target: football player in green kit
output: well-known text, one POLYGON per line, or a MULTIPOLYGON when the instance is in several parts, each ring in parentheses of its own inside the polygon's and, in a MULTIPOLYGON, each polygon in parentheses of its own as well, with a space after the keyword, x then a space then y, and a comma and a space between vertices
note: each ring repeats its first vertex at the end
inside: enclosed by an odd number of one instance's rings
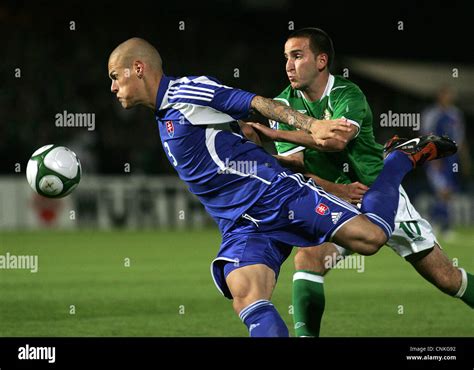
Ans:
MULTIPOLYGON (((331 40, 325 32, 316 28, 306 28, 291 33, 285 44, 286 71, 291 84, 274 99, 280 101, 305 114, 321 120, 344 118, 352 124, 352 130, 347 134, 347 143, 339 142, 323 151, 314 149, 310 135, 283 123, 270 122, 272 128, 256 123, 248 123, 255 131, 275 142, 279 161, 313 179, 326 190, 357 204, 383 167, 383 147, 375 141, 373 130, 373 119, 371 110, 363 93, 357 85, 340 76, 333 75, 328 71, 334 58, 334 48, 331 40)), ((459 298, 474 308, 474 276, 463 269, 455 267, 441 249, 429 222, 420 216, 411 203, 404 189, 400 186, 400 199, 395 221, 396 229, 387 244, 398 254, 412 264, 419 274, 448 295, 459 298)), ((299 248, 295 258, 295 272, 293 278, 293 304, 296 336, 319 336, 320 326, 325 304, 323 284, 325 275, 331 267, 325 261, 338 261, 352 252, 332 243, 326 243, 320 247, 299 248)), ((402 141, 395 136, 385 145, 388 151, 402 141)), ((337 220, 338 214, 330 216, 337 220)))

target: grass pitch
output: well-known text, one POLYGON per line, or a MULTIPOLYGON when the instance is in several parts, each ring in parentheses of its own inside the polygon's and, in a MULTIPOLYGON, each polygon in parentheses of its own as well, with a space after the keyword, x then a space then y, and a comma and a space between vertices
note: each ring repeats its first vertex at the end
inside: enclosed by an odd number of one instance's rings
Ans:
MULTIPOLYGON (((26 270, 0 269, 0 336, 155 336, 159 337, 247 336, 246 328, 232 311, 231 302, 221 296, 215 287, 210 274, 210 263, 217 252, 220 241, 218 229, 199 231, 166 231, 102 232, 92 231, 70 232, 45 231, 37 232, 9 232, 0 234, 0 255, 38 255, 39 269, 35 274, 26 270)), ((353 269, 333 270, 325 279, 326 308, 320 336, 354 337, 359 336, 474 336, 474 323, 471 309, 461 301, 444 295, 418 275, 412 267, 385 246, 377 255, 365 258, 364 273, 353 269)), ((474 229, 459 229, 454 240, 442 243, 446 253, 468 271, 474 271, 474 229)), ((291 310, 291 280, 293 265, 291 256, 282 269, 273 300, 293 334, 291 310)))

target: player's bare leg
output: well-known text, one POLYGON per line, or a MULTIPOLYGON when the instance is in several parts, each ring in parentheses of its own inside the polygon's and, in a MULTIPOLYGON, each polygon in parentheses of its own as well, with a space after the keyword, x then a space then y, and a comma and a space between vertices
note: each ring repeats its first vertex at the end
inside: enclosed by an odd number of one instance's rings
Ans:
POLYGON ((364 215, 358 215, 340 227, 334 235, 332 240, 339 245, 354 252, 364 255, 373 255, 384 245, 387 240, 387 236, 380 226, 373 223, 364 215))
POLYGON ((331 260, 335 260, 340 254, 339 252, 333 243, 324 243, 318 246, 303 248, 298 248, 297 252, 294 258, 294 262, 295 270, 303 270, 310 271, 323 277, 329 270, 333 266, 326 263, 331 257, 331 260))
POLYGON ((459 298, 474 309, 474 280, 473 275, 468 273, 463 269, 455 267, 446 255, 436 243, 432 249, 425 252, 421 252, 407 257, 407 261, 411 263, 418 273, 443 292, 454 297, 459 298))
POLYGON ((407 261, 411 263, 418 273, 435 286, 448 295, 455 296, 458 292, 461 286, 462 280, 462 271, 455 267, 443 251, 442 251, 436 243, 433 249, 407 257, 407 261))
POLYGON ((226 279, 227 284, 233 296, 233 305, 234 311, 238 314, 246 307, 257 300, 261 299, 270 300, 275 284, 275 272, 267 266, 262 264, 256 264, 254 265, 250 265, 239 268, 229 273, 226 279))
POLYGON ((284 322, 270 301, 275 285, 275 274, 273 270, 267 266, 262 264, 255 264, 241 267, 230 272, 226 278, 226 282, 233 297, 233 306, 234 310, 249 329, 250 336, 254 337, 271 336, 289 336, 288 330, 284 322))

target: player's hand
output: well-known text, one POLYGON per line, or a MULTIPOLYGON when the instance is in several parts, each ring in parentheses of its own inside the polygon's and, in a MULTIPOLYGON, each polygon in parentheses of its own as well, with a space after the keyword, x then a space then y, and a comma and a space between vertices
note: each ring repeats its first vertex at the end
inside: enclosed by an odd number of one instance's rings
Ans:
POLYGON ((366 193, 369 188, 365 185, 359 182, 352 182, 354 183, 344 185, 345 189, 344 190, 345 196, 344 198, 351 203, 356 204, 360 203, 362 200, 363 195, 366 193))
POLYGON ((363 184, 359 182, 354 182, 350 184, 335 184, 331 183, 330 189, 329 186, 323 187, 325 190, 330 192, 340 198, 350 203, 355 204, 361 203, 363 196, 369 188, 363 184))
POLYGON ((327 146, 327 141, 334 140, 344 145, 348 142, 348 139, 342 134, 351 132, 351 124, 344 118, 339 119, 331 120, 313 120, 310 129, 310 133, 317 146, 323 147, 327 146))
POLYGON ((244 136, 249 140, 260 146, 262 146, 262 142, 261 137, 260 137, 258 132, 244 121, 239 120, 239 125, 244 136))
POLYGON ((255 122, 243 122, 247 125, 253 128, 258 134, 260 138, 265 140, 268 141, 277 141, 278 139, 278 134, 277 130, 275 130, 265 125, 255 122))

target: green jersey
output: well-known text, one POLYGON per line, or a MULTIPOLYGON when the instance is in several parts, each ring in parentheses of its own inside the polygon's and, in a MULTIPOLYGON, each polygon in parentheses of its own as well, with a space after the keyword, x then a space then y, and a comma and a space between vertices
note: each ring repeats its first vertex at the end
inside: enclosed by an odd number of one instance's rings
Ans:
MULTIPOLYGON (((372 124, 372 113, 364 95, 357 85, 342 77, 330 75, 326 88, 322 96, 318 101, 312 102, 307 100, 301 91, 292 89, 290 85, 279 95, 274 99, 281 101, 302 113, 318 119, 330 120, 344 117, 359 128, 355 137, 348 143, 342 152, 325 152, 305 148, 292 143, 280 142, 275 143, 278 154, 283 156, 292 154, 304 150, 304 162, 307 169, 312 173, 326 180, 337 183, 349 183, 358 181, 366 185, 371 185, 383 167, 383 147, 375 141, 372 124)), ((283 130, 295 130, 293 126, 276 122, 271 122, 272 128, 283 130)))

